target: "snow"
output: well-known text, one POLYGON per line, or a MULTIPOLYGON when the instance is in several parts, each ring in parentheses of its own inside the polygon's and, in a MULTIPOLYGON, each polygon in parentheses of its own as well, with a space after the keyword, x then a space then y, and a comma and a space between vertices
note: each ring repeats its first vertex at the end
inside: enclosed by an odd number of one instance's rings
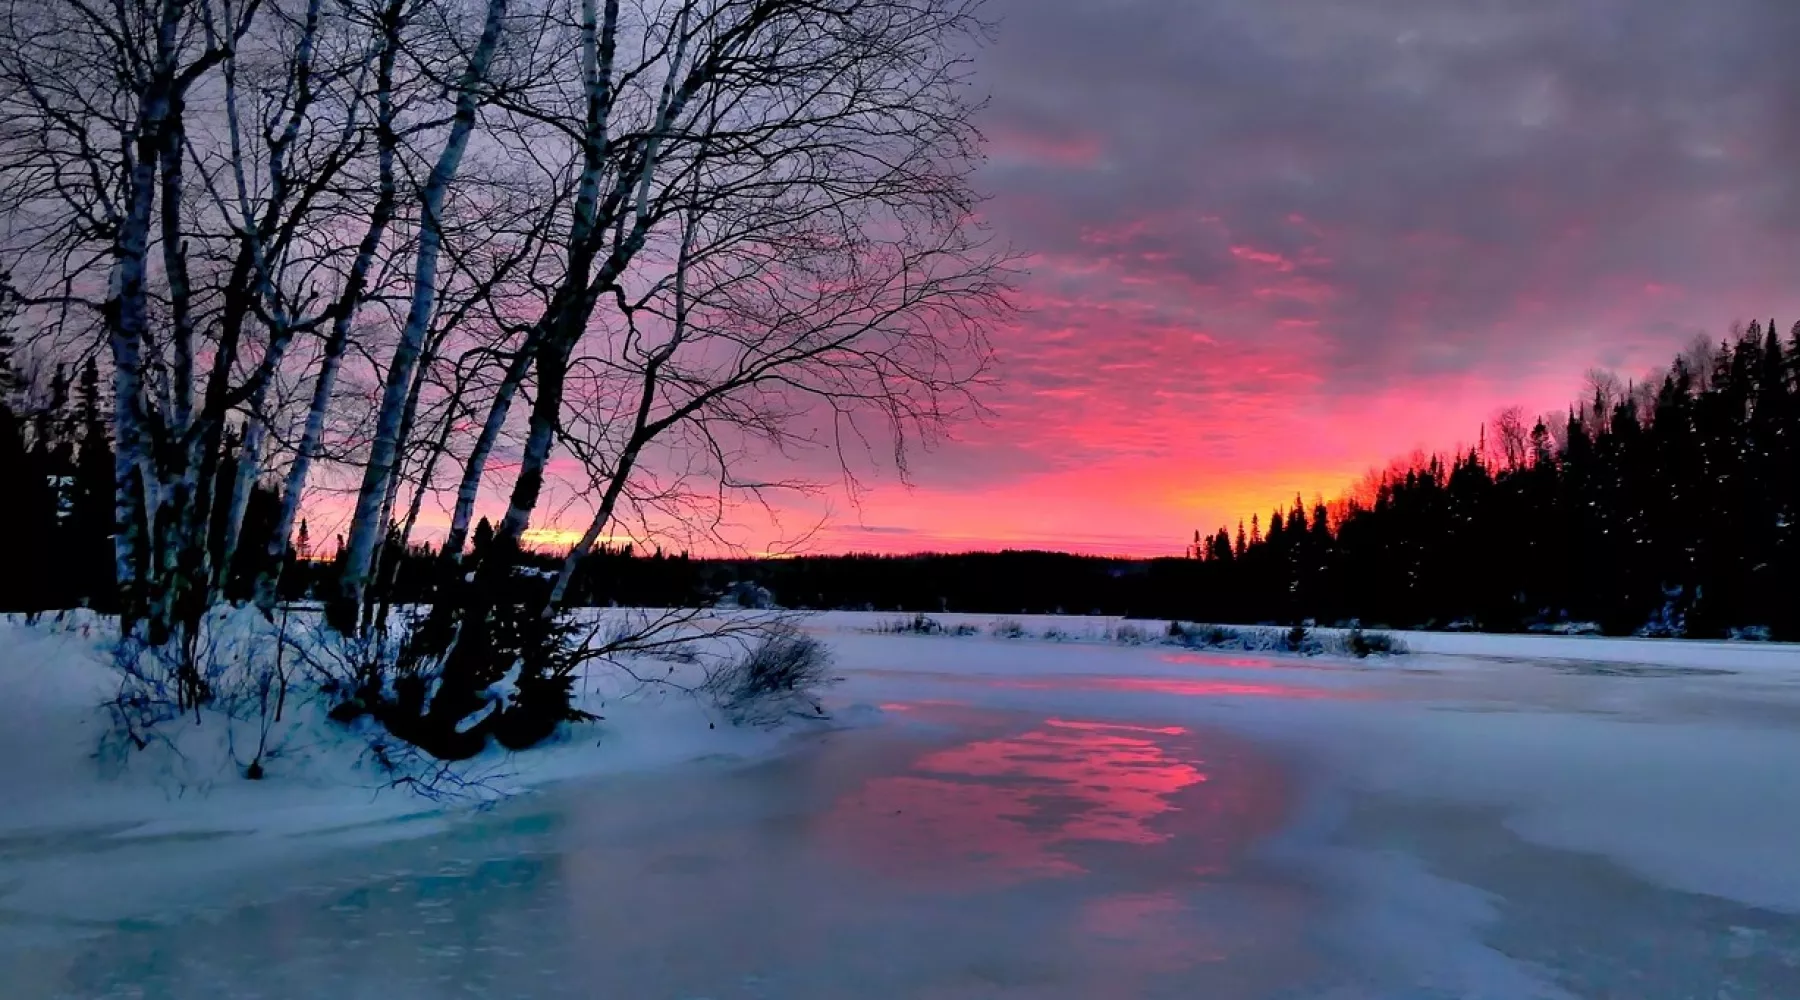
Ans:
MULTIPOLYGON (((414 910, 367 909, 369 921, 439 914, 414 929, 437 954, 476 933, 499 951, 457 959, 475 995, 842 996, 878 981, 891 996, 1552 997, 1800 997, 1800 780, 1800 649, 1773 644, 1406 632, 1407 656, 1353 658, 1191 650, 1159 642, 1166 624, 1051 616, 933 615, 974 635, 880 633, 895 615, 818 613, 802 623, 831 646, 842 682, 828 694, 839 726, 801 731, 737 730, 700 702, 594 675, 591 702, 606 718, 548 748, 476 762, 495 781, 482 809, 380 789, 355 740, 319 719, 296 719, 264 782, 247 782, 217 744, 175 769, 147 754, 111 774, 92 757, 104 719, 93 709, 113 688, 100 627, 0 624, 0 760, 32 762, 0 778, 0 948, 36 945, 25 995, 99 995, 149 968, 117 956, 150 948, 170 995, 215 995, 258 980, 264 923, 299 929, 285 961, 315 963, 279 996, 337 991, 327 970, 347 948, 344 902, 379 887, 414 910), (548 906, 580 930, 548 940, 505 929, 548 906), (467 873, 546 865, 555 873, 492 884, 467 873), (220 956, 221 934, 246 956, 220 956), (119 923, 152 914, 152 930, 119 923)), ((451 992, 423 951, 362 969, 355 996, 434 996, 451 992)))
MULTIPOLYGON (((704 701, 601 670, 582 680, 582 707, 604 717, 597 723, 569 727, 555 743, 518 755, 497 748, 454 769, 459 783, 439 802, 395 786, 394 776, 376 767, 368 748, 377 731, 371 722, 347 728, 324 718, 325 704, 297 699, 269 737, 263 781, 243 778, 257 742, 257 723, 209 711, 156 727, 169 742, 133 752, 106 738, 112 723, 102 705, 118 692, 121 680, 109 663, 114 630, 93 616, 73 612, 28 625, 16 616, 0 621, 0 761, 11 762, 0 775, 0 880, 7 908, 67 918, 97 918, 123 912, 221 868, 216 857, 168 857, 136 848, 161 843, 209 843, 225 837, 236 866, 259 865, 290 850, 300 837, 325 833, 366 842, 417 837, 442 829, 444 818, 558 782, 649 770, 705 758, 753 758, 775 752, 785 737, 777 731, 731 727, 704 701), (57 842, 84 844, 74 859, 32 850, 13 859, 7 845, 57 842), (103 850, 109 864, 84 855, 103 850)), ((263 625, 254 612, 240 612, 224 622, 225 642, 243 645, 263 625)))

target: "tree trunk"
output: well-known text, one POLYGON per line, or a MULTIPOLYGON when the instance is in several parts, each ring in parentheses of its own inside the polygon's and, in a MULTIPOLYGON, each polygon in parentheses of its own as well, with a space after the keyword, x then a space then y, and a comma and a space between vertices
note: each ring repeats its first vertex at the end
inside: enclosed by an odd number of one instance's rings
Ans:
POLYGON ((114 406, 116 513, 120 528, 115 538, 115 564, 121 596, 121 633, 130 633, 151 614, 154 535, 156 477, 152 433, 147 417, 144 348, 149 332, 148 259, 150 233, 156 200, 157 171, 173 80, 174 42, 178 19, 166 13, 158 35, 158 53, 153 75, 143 95, 134 127, 126 201, 114 247, 115 262, 107 307, 110 346, 114 368, 114 406))
POLYGON ((541 611, 544 616, 552 615, 563 602, 573 575, 581 559, 588 554, 607 525, 612 520, 613 512, 634 467, 641 446, 634 441, 622 454, 598 508, 587 530, 564 558, 557 577, 541 611))
POLYGON ((469 532, 485 466, 503 430, 512 402, 531 367, 531 352, 522 346, 511 362, 491 404, 481 432, 470 453, 461 478, 450 527, 442 549, 443 560, 452 565, 460 563, 469 532))
POLYGON ((312 465, 320 449, 325 422, 357 312, 365 297, 370 272, 393 216, 397 200, 395 165, 397 139, 394 132, 393 76, 400 45, 402 1, 397 0, 384 9, 382 48, 377 61, 377 88, 378 196, 337 302, 301 438, 284 483, 276 524, 267 545, 265 565, 256 578, 254 601, 266 613, 274 608, 291 538, 312 465))
POLYGON ((436 275, 443 238, 441 214, 448 190, 457 173, 473 131, 483 83, 498 44, 507 0, 489 0, 482 34, 463 76, 451 129, 421 196, 421 232, 413 278, 414 283, 408 317, 388 370, 376 430, 352 522, 338 594, 327 606, 327 618, 335 629, 354 634, 376 547, 386 531, 379 517, 401 445, 400 434, 405 406, 435 302, 436 275))
POLYGON ((223 598, 230 584, 232 568, 241 536, 243 521, 260 467, 262 446, 266 431, 266 424, 253 407, 253 411, 247 420, 227 510, 227 519, 212 582, 212 604, 223 598))

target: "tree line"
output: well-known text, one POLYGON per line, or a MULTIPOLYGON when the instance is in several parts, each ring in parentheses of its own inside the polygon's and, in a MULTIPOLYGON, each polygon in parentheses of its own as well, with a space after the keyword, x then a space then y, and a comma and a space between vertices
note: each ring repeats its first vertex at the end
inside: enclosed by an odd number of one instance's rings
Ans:
POLYGON ((1719 343, 1699 341, 1654 378, 1628 384, 1602 372, 1589 375, 1589 398, 1529 426, 1515 407, 1483 430, 1480 445, 1454 454, 1394 465, 1333 506, 1295 502, 1245 524, 1196 535, 1191 553, 1201 565, 1196 603, 1231 621, 1354 620, 1396 626, 1465 626, 1494 631, 1588 621, 1611 633, 1719 637, 1741 630, 1768 630, 1780 638, 1800 636, 1800 323, 1783 339, 1774 320, 1754 324, 1719 343))
MULTIPOLYGON (((1187 559, 1129 560, 1040 552, 810 556, 780 559, 701 558, 598 544, 578 558, 563 599, 569 606, 704 606, 747 593, 793 608, 1014 613, 1097 613, 1229 622, 1348 622, 1397 627, 1465 627, 1504 631, 1584 621, 1616 634, 1720 636, 1751 628, 1792 638, 1800 593, 1800 557, 1794 532, 1800 405, 1800 323, 1784 340, 1760 322, 1721 343, 1697 343, 1655 380, 1629 383, 1595 372, 1586 400, 1529 426, 1516 408, 1500 413, 1474 449, 1395 463, 1334 503, 1300 501, 1196 540, 1187 559)), ((108 403, 94 361, 51 375, 33 406, 0 349, 0 473, 20 487, 5 493, 12 559, 37 569, 0 580, 7 609, 118 606, 112 571, 108 403)), ((391 524, 382 559, 390 568, 384 597, 397 605, 428 602, 453 582, 439 547, 407 539, 391 524)), ((286 597, 328 596, 344 570, 344 543, 310 539, 303 519, 279 574, 286 597)), ((228 578, 227 594, 251 599, 280 504, 275 488, 259 481, 246 514, 244 547, 228 578)), ((531 590, 563 569, 563 554, 522 551, 515 556, 531 590)), ((473 527, 470 557, 479 564, 496 534, 483 518, 473 527)), ((220 463, 221 486, 237 473, 238 435, 228 433, 220 463)))

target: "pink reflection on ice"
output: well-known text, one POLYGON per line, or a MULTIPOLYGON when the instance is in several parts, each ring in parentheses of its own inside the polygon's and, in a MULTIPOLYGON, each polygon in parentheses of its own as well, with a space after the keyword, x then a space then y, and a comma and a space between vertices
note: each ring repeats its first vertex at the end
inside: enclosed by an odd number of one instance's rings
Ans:
POLYGON ((1181 653, 1165 653, 1160 658, 1163 662, 1179 664, 1218 667, 1258 669, 1275 669, 1282 665, 1275 662, 1272 658, 1213 654, 1181 653))
POLYGON ((1318 699, 1360 699, 1368 696, 1361 692, 1282 684, 1230 682, 1170 677, 1125 677, 1073 675, 1062 677, 1045 677, 1026 680, 996 680, 989 682, 995 687, 1028 690, 1091 690, 1165 694, 1189 697, 1258 697, 1307 700, 1318 699))
POLYGON ((1162 662, 1175 664, 1228 669, 1335 671, 1344 670, 1344 665, 1307 659, 1303 660, 1282 660, 1271 657, 1209 653, 1176 652, 1163 654, 1159 657, 1162 662))
POLYGON ((1053 718, 1028 731, 925 753, 904 774, 875 777, 838 801, 822 822, 826 842, 859 865, 922 887, 970 888, 1084 874, 1083 852, 1111 845, 1159 852, 1145 862, 1168 870, 1170 877, 1191 883, 1229 868, 1243 848, 1279 821, 1285 796, 1278 770, 1216 737, 1201 738, 1183 728, 1127 725, 1053 718))
POLYGON ((929 712, 936 710, 965 708, 968 703, 963 701, 948 699, 920 699, 906 702, 883 702, 877 706, 881 711, 906 713, 929 712))

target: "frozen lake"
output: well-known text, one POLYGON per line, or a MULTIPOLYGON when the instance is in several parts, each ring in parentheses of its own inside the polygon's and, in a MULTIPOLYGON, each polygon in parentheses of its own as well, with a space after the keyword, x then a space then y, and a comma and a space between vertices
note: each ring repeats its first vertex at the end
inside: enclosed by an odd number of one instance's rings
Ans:
POLYGON ((1785 650, 1453 636, 1411 657, 1361 661, 996 639, 864 635, 835 615, 815 625, 836 647, 846 680, 830 696, 853 726, 797 735, 774 758, 703 760, 638 774, 565 783, 473 815, 405 817, 246 848, 235 834, 133 837, 102 829, 0 835, 0 995, 8 997, 470 997, 823 998, 829 997, 1586 998, 1800 998, 1800 667, 1785 650))

